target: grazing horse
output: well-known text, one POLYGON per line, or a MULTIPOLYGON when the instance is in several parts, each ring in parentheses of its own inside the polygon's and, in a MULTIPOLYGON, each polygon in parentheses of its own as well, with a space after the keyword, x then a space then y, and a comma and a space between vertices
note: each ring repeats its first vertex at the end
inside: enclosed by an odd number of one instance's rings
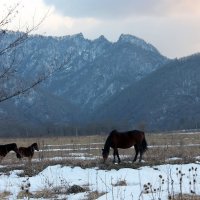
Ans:
POLYGON ((138 153, 140 153, 139 162, 141 162, 143 153, 147 150, 147 143, 145 137, 145 135, 143 131, 135 130, 124 132, 119 132, 115 130, 113 130, 108 136, 104 146, 104 149, 102 149, 102 154, 104 162, 105 162, 108 157, 110 149, 110 147, 113 148, 113 155, 114 159, 113 161, 115 164, 115 157, 116 155, 118 159, 118 163, 120 163, 121 162, 118 151, 118 148, 126 149, 131 147, 134 146, 136 154, 135 155, 133 162, 135 162, 137 159, 138 153))
POLYGON ((20 159, 24 157, 28 157, 29 161, 30 162, 34 154, 34 150, 35 150, 39 151, 38 144, 36 143, 34 143, 28 147, 19 147, 19 154, 17 154, 17 157, 20 159))
POLYGON ((8 153, 11 151, 14 151, 17 155, 19 153, 16 143, 9 143, 11 144, 0 145, 0 163, 2 160, 7 154, 8 153))

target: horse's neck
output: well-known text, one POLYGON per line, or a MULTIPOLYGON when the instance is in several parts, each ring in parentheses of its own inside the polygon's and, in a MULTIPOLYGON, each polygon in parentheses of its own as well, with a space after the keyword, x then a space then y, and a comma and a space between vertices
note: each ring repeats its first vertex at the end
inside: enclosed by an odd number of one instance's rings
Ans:
POLYGON ((35 147, 31 146, 29 148, 32 153, 34 152, 34 148, 35 147))
POLYGON ((109 151, 109 150, 111 146, 111 137, 109 135, 105 143, 104 148, 105 150, 109 151))

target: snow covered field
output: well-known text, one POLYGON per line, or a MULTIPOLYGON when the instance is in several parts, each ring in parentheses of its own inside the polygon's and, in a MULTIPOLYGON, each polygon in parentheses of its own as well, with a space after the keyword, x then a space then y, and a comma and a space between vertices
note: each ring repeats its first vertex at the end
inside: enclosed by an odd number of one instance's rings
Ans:
MULTIPOLYGON (((27 190, 34 195, 31 199, 45 199, 43 198, 35 198, 34 194, 45 190, 50 192, 59 188, 61 189, 54 197, 46 199, 57 199, 80 200, 88 199, 88 194, 93 191, 97 191, 102 194, 97 200, 139 200, 137 199, 145 200, 158 199, 167 200, 169 195, 174 195, 179 193, 186 194, 190 194, 195 193, 200 195, 200 179, 199 175, 200 167, 199 162, 191 164, 173 165, 168 164, 164 165, 150 167, 148 166, 142 167, 138 169, 124 168, 117 170, 100 170, 97 168, 89 168, 83 169, 79 167, 63 166, 60 165, 50 166, 45 169, 38 174, 32 177, 21 177, 22 170, 16 170, 12 171, 8 174, 1 174, 0 183, 0 193, 9 192, 9 199, 16 199, 21 190, 27 190), (66 189, 73 185, 77 185, 88 189, 84 192, 73 194, 67 194, 67 192, 61 192, 62 190, 66 191, 66 189)), ((25 194, 22 199, 29 199, 27 198, 25 194)))
POLYGON ((105 141, 105 137, 81 137, 75 138, 69 137, 40 139, 36 138, 2 141, 2 143, 8 143, 15 142, 19 145, 29 146, 33 141, 39 141, 40 151, 34 154, 33 162, 31 167, 27 165, 26 161, 20 162, 16 157, 15 153, 11 152, 4 158, 0 166, 0 199, 8 199, 12 200, 19 199, 41 199, 80 200, 92 200, 96 199, 101 200, 168 200, 168 195, 173 197, 179 194, 200 195, 200 158, 199 149, 200 134, 176 134, 157 134, 147 135, 147 140, 149 145, 149 149, 144 155, 142 164, 136 163, 131 163, 134 153, 134 149, 119 150, 122 163, 118 164, 112 164, 112 150, 106 165, 102 164, 101 150, 105 141))

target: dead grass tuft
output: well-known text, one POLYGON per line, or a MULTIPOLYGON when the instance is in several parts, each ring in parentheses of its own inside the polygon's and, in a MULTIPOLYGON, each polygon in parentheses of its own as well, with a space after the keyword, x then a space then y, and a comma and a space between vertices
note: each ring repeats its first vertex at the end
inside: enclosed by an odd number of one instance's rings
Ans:
POLYGON ((5 192, 0 193, 0 199, 8 199, 8 197, 11 193, 7 191, 3 191, 5 192))
POLYGON ((101 192, 101 193, 97 191, 92 191, 94 192, 89 192, 86 198, 86 200, 95 200, 99 198, 100 197, 106 193, 101 192))
POLYGON ((32 198, 35 196, 27 190, 23 190, 19 192, 17 196, 17 199, 32 198))
POLYGON ((172 199, 173 198, 169 198, 169 200, 200 200, 200 196, 198 195, 194 195, 184 194, 180 195, 181 194, 177 195, 172 199))
POLYGON ((48 198, 52 199, 50 198, 57 198, 57 194, 56 194, 50 189, 43 189, 42 191, 38 191, 33 194, 32 197, 33 198, 39 199, 42 198, 48 199, 48 198))
POLYGON ((126 180, 118 180, 118 182, 114 184, 111 185, 113 186, 127 186, 126 180))
POLYGON ((67 193, 69 194, 73 193, 74 194, 84 192, 86 192, 86 189, 80 186, 76 185, 73 185, 67 189, 67 193))

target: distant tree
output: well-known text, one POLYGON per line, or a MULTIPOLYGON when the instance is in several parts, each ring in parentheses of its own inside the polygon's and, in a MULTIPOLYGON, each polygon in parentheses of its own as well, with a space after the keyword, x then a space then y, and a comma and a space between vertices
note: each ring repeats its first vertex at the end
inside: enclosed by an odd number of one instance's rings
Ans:
POLYGON ((15 55, 17 50, 30 38, 30 34, 37 30, 38 28, 45 19, 48 16, 46 15, 36 24, 30 26, 26 26, 26 30, 22 32, 19 27, 16 31, 16 35, 10 42, 6 43, 6 38, 9 32, 8 27, 9 24, 18 17, 19 9, 19 3, 9 8, 5 8, 7 9, 4 15, 0 20, 0 102, 2 102, 25 93, 32 89, 54 74, 56 72, 68 65, 70 58, 68 55, 61 65, 56 65, 56 57, 54 63, 49 68, 49 70, 44 70, 39 74, 35 75, 29 80, 22 80, 21 73, 18 67, 20 64, 19 60, 17 60, 15 55))

